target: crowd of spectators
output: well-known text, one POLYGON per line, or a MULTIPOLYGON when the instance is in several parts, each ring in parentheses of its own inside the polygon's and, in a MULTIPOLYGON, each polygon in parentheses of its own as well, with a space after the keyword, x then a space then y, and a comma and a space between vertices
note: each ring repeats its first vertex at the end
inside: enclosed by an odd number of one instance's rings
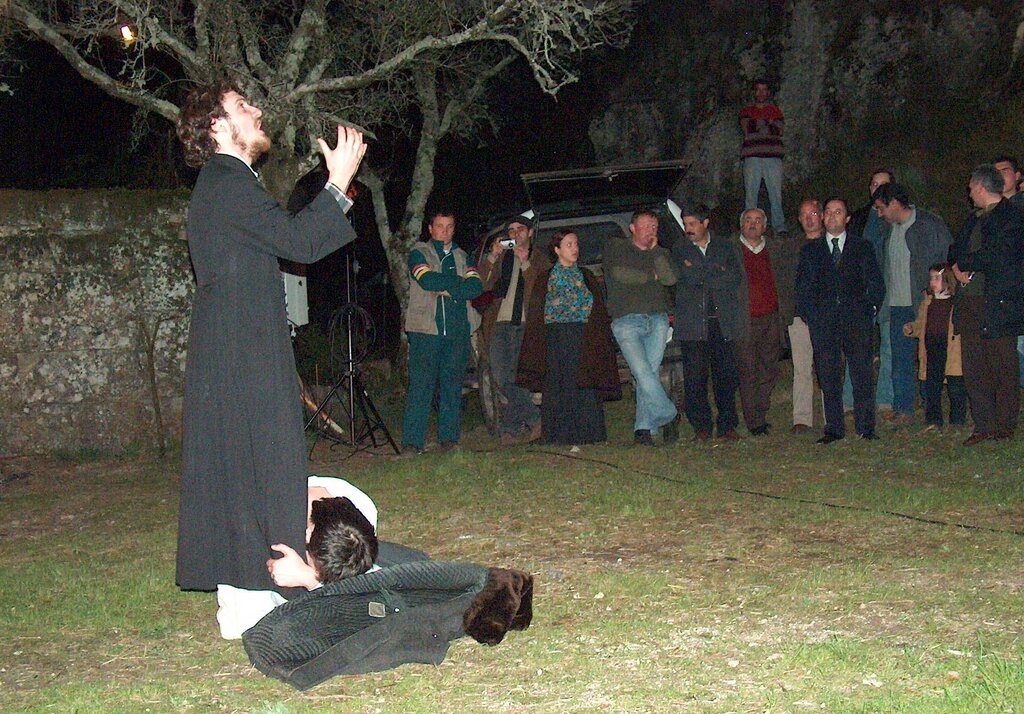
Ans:
MULTIPOLYGON (((508 220, 504 237, 485 250, 480 273, 492 299, 483 302, 484 341, 501 404, 501 442, 505 445, 535 441, 575 445, 607 440, 602 401, 620 397, 614 344, 632 375, 635 400, 634 443, 644 446, 677 442, 684 414, 697 442, 742 440, 737 394, 746 432, 755 438, 770 433, 769 412, 783 354, 788 350, 793 368, 791 433, 814 432, 815 381, 820 390, 823 416, 819 445, 846 438, 848 413, 857 437, 874 441, 882 426, 930 431, 972 425, 965 446, 1014 436, 1024 374, 1024 199, 1017 159, 1003 155, 974 169, 966 181, 971 209, 955 237, 942 217, 919 206, 889 168, 869 174, 867 202, 853 211, 844 196, 807 197, 799 203, 798 230, 788 231, 782 212, 783 113, 772 101, 768 83, 754 83, 755 102, 740 114, 746 207, 739 218, 737 236, 711 225, 711 211, 701 203, 681 209, 683 236, 667 247, 659 237, 659 222, 676 218, 640 206, 631 218, 628 239, 613 239, 604 244, 600 278, 579 263, 579 236, 568 230, 557 231, 547 245, 535 245, 533 221, 520 215, 508 220), (660 375, 668 342, 678 344, 685 388, 675 402, 660 375), (757 205, 763 182, 771 215, 757 205), (530 393, 542 394, 542 408, 535 407, 530 393)), ((420 262, 411 258, 412 278, 425 287, 432 278, 420 262)), ((421 451, 422 435, 404 442, 421 451)), ((475 269, 467 263, 466 280, 478 280, 475 269)), ((417 400, 420 410, 428 404, 425 392, 417 400)), ((437 293, 437 300, 448 298, 453 288, 437 293)))

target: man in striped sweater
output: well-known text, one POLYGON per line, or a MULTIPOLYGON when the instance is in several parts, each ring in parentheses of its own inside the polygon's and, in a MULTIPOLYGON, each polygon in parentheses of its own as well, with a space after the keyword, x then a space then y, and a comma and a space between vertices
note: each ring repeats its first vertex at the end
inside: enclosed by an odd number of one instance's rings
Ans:
POLYGON ((754 82, 755 103, 742 109, 739 119, 740 127, 743 133, 741 156, 743 163, 746 209, 758 207, 758 194, 763 180, 768 194, 772 228, 775 233, 784 233, 786 229, 781 200, 783 144, 783 114, 780 108, 771 101, 771 90, 767 81, 759 79, 754 82))

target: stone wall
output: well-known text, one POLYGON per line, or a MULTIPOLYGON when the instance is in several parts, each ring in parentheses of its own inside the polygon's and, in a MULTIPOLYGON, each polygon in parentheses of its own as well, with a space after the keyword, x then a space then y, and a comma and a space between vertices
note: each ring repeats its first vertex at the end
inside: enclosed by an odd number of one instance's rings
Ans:
POLYGON ((59 191, 37 192, 0 191, 0 454, 73 452, 92 449, 116 452, 134 448, 155 449, 160 443, 180 441, 181 401, 189 308, 193 283, 183 232, 187 193, 163 191, 59 191), (158 408, 163 434, 156 429, 158 408))

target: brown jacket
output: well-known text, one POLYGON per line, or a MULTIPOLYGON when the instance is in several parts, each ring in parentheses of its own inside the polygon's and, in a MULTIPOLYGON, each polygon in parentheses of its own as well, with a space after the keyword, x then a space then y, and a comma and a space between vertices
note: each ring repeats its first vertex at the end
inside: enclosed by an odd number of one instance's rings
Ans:
MULTIPOLYGON (((611 322, 605 304, 601 281, 586 269, 582 269, 587 288, 594 297, 593 307, 583 332, 583 344, 580 351, 580 362, 576 367, 576 380, 579 387, 596 389, 605 401, 621 399, 621 394, 611 322)), ((547 369, 544 311, 548 283, 551 271, 550 267, 539 275, 530 294, 526 322, 517 373, 517 384, 536 392, 542 392, 547 369)))
MULTIPOLYGON (((529 320, 530 308, 528 302, 534 284, 538 275, 542 273, 546 275, 550 272, 552 266, 543 248, 535 245, 530 255, 530 267, 522 271, 524 283, 524 319, 529 320)), ((478 271, 485 291, 493 291, 500 280, 502 260, 504 254, 492 263, 488 252, 479 259, 478 271)), ((490 339, 504 295, 495 295, 483 313, 480 332, 483 345, 489 345, 490 339)))
MULTIPOLYGON (((933 298, 930 293, 926 293, 919 306, 917 318, 913 324, 913 336, 918 338, 919 380, 925 380, 927 372, 927 360, 925 342, 925 336, 928 307, 933 298)), ((950 323, 948 328, 947 351, 947 356, 945 368, 945 376, 963 376, 962 364, 961 341, 959 335, 955 335, 952 326, 952 309, 950 315, 950 323)))

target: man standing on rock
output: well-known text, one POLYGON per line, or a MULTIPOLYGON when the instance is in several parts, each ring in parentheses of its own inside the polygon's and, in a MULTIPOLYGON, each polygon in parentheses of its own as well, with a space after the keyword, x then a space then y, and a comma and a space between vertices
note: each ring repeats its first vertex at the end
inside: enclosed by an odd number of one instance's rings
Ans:
POLYGON ((758 79, 753 85, 755 101, 741 111, 739 121, 743 136, 741 152, 745 190, 745 209, 758 208, 758 194, 763 180, 768 195, 772 229, 776 233, 784 233, 786 228, 782 205, 782 159, 784 155, 783 135, 784 119, 782 111, 771 99, 771 90, 767 81, 758 79))

